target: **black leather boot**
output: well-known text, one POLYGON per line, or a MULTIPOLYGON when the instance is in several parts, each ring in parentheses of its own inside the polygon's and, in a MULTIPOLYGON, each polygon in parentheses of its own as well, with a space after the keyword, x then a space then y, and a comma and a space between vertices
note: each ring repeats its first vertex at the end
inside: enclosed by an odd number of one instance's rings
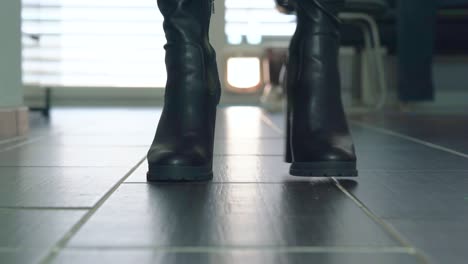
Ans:
POLYGON ((292 163, 289 174, 297 176, 357 176, 356 159, 353 142, 349 131, 341 99, 340 78, 338 68, 339 34, 337 13, 342 8, 343 0, 299 0, 294 2, 297 15, 297 28, 290 45, 289 53, 287 88, 288 105, 287 109, 286 161, 292 163))
POLYGON ((164 19, 163 25, 167 41, 165 46, 166 54, 167 81, 164 106, 153 143, 148 153, 149 170, 147 174, 147 181, 198 181, 209 180, 213 178, 212 166, 216 108, 219 102, 221 89, 217 69, 215 52, 209 41, 209 27, 212 8, 212 0, 158 0, 157 2, 164 19))

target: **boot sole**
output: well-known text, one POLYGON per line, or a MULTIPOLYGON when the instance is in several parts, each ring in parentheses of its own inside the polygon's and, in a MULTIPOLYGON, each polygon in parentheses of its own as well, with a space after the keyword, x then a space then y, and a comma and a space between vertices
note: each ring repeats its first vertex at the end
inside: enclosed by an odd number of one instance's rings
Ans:
POLYGON ((147 173, 147 182, 192 182, 209 181, 213 179, 213 174, 211 166, 188 167, 178 166, 152 166, 151 169, 147 173))
POLYGON ((294 176, 311 177, 358 177, 358 172, 356 168, 356 162, 343 162, 329 161, 327 162, 292 162, 290 169, 290 174, 294 176))

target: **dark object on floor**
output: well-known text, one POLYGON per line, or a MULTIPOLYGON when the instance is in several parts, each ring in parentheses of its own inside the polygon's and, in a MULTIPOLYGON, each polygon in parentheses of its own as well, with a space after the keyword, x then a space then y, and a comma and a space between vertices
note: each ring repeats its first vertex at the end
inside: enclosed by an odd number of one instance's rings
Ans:
POLYGON ((33 106, 35 107, 29 107, 29 110, 32 111, 36 111, 41 113, 45 118, 49 118, 50 117, 51 101, 52 92, 50 87, 45 87, 44 90, 44 105, 39 107, 33 106))
POLYGON ((397 26, 398 42, 397 46, 398 58, 398 89, 399 99, 404 102, 413 101, 430 101, 434 100, 434 91, 432 67, 433 67, 434 46, 437 10, 437 0, 399 0, 397 8, 397 26))

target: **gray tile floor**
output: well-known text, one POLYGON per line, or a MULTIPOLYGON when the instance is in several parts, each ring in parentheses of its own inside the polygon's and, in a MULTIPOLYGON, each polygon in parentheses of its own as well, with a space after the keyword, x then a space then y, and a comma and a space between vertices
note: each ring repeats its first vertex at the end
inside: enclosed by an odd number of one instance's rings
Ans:
POLYGON ((217 123, 213 182, 192 184, 147 184, 145 155, 154 133, 161 109, 60 109, 53 111, 49 122, 33 114, 31 134, 26 138, 0 141, 0 263, 301 263, 451 263, 468 263, 468 145, 468 116, 396 114, 380 115, 354 115, 350 119, 359 159, 360 177, 355 179, 296 178, 288 175, 288 165, 283 162, 283 116, 264 113, 256 107, 220 108, 217 123))

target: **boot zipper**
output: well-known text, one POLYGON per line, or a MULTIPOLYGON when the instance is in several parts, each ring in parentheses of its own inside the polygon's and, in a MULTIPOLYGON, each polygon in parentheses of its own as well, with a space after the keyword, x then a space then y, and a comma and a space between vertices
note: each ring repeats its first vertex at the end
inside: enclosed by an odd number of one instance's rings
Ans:
POLYGON ((215 6, 214 1, 216 0, 210 0, 210 5, 211 13, 214 14, 215 14, 215 6))

